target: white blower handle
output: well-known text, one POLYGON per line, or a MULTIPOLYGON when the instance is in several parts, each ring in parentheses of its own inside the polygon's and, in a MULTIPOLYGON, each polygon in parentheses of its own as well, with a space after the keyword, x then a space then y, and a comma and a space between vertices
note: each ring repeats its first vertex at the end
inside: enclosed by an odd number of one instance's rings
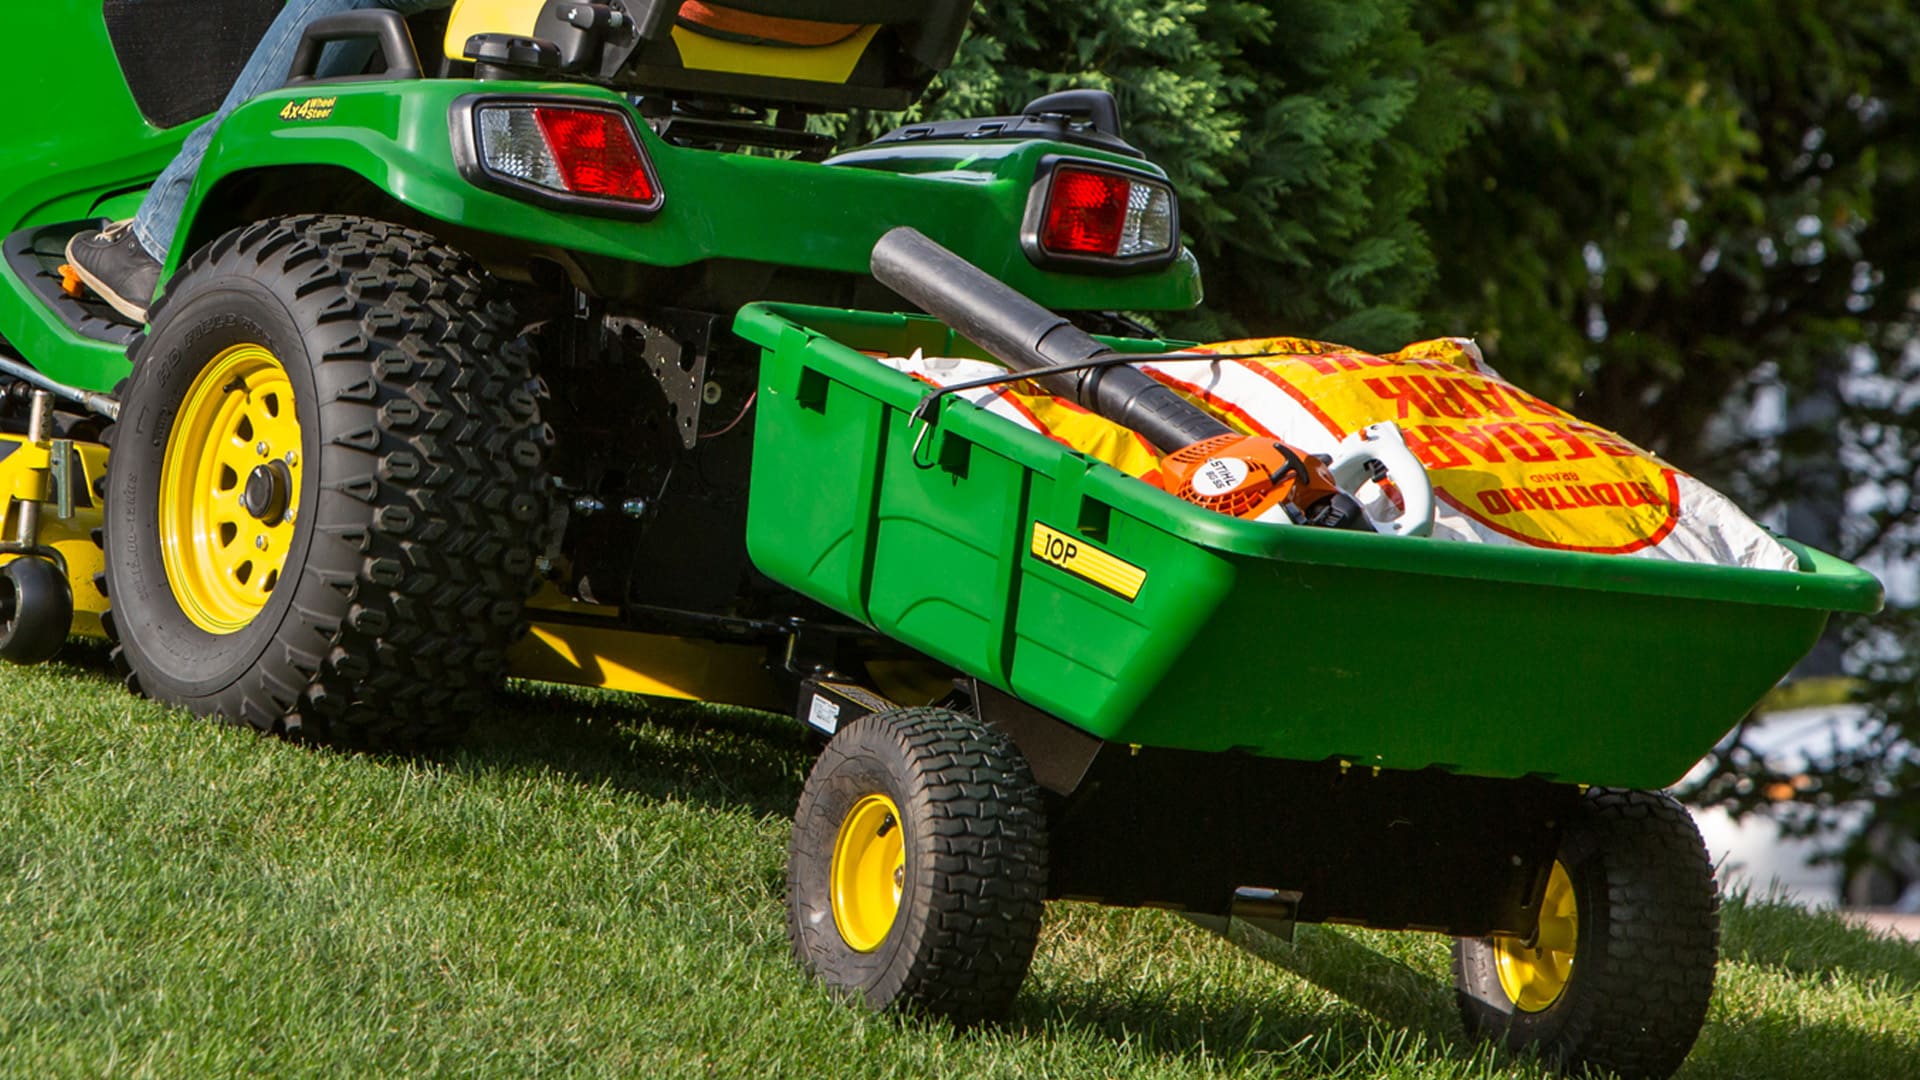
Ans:
POLYGON ((1400 496, 1405 507, 1400 514, 1389 519, 1370 518, 1378 531, 1397 536, 1428 536, 1432 533, 1434 510, 1433 489, 1425 467, 1408 447, 1398 424, 1386 420, 1347 435, 1335 448, 1329 468, 1338 487, 1365 504, 1370 500, 1360 495, 1360 488, 1376 483, 1381 468, 1400 496))

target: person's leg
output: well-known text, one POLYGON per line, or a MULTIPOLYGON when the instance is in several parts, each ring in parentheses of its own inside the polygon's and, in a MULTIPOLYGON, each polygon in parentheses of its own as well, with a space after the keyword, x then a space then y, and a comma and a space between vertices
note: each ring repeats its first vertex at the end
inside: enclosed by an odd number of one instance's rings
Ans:
MULTIPOLYGON (((68 260, 84 283, 122 314, 143 322, 158 280, 160 265, 170 249, 195 177, 219 124, 243 103, 260 94, 282 86, 305 27, 314 20, 352 10, 383 6, 406 15, 449 5, 452 0, 289 0, 260 42, 218 111, 186 139, 179 153, 154 182, 133 220, 76 236, 67 247, 68 260)), ((347 73, 355 58, 331 46, 318 69, 323 77, 347 73)))
MULTIPOLYGON (((318 19, 352 10, 383 6, 407 15, 450 4, 450 0, 291 0, 272 24, 217 112, 187 139, 181 150, 154 183, 135 217, 134 234, 146 251, 162 262, 170 248, 195 177, 218 126, 234 110, 257 95, 282 87, 305 26, 318 19)), ((328 77, 347 73, 354 58, 335 45, 324 56, 318 74, 328 77)), ((363 64, 366 53, 357 55, 363 64)))

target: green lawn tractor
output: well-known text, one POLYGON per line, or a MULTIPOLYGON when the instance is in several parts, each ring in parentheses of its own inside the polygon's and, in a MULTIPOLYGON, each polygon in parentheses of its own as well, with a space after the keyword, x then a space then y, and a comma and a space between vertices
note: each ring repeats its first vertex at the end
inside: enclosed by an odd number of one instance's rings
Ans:
POLYGON ((870 354, 984 357, 997 341, 1049 360, 1175 349, 1117 313, 1186 310, 1202 299, 1166 175, 1128 144, 1110 95, 1055 93, 1011 116, 912 124, 862 147, 837 147, 808 117, 908 105, 952 57, 971 7, 965 0, 471 1, 412 19, 373 9, 316 23, 283 88, 243 105, 215 134, 146 327, 127 324, 62 273, 68 238, 130 214, 197 119, 211 111, 278 5, 272 0, 42 0, 13 11, 15 32, 53 57, 0 74, 7 170, 0 177, 0 484, 8 498, 0 555, 0 657, 34 663, 74 634, 104 636, 130 689, 258 731, 359 747, 409 748, 455 739, 506 675, 788 711, 824 743, 797 810, 788 876, 791 943, 802 966, 846 998, 973 1022, 1005 1013, 1026 973, 1047 899, 1172 908, 1215 928, 1331 922, 1455 935, 1457 995, 1468 1030, 1562 1065, 1664 1077, 1692 1046, 1713 985, 1718 927, 1711 867, 1686 812, 1661 793, 1812 645, 1832 612, 1873 610, 1878 584, 1840 561, 1797 545, 1799 574, 1676 564, 1242 520, 1195 506, 964 402, 873 361, 870 354), (322 42, 360 42, 371 58, 357 77, 315 78, 322 42))

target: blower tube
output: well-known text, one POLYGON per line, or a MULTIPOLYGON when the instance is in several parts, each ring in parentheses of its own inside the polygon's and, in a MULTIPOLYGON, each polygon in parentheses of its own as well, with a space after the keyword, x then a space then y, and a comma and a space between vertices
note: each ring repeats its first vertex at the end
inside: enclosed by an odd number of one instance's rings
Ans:
MULTIPOLYGON (((1094 359, 1115 352, 1061 316, 1036 303, 909 226, 891 229, 874 247, 870 264, 875 279, 935 317, 1019 372, 1094 359)), ((1050 375, 1035 380, 1052 394, 1072 401, 1139 434, 1164 456, 1201 441, 1238 433, 1132 366, 1114 366, 1050 375)))

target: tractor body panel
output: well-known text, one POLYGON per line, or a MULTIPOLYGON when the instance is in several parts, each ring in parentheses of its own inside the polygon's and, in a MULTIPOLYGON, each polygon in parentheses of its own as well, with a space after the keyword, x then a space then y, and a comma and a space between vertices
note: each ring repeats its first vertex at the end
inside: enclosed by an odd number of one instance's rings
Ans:
POLYGON ((0 100, 10 168, 0 171, 0 230, 9 233, 30 225, 76 220, 93 216, 116 197, 142 191, 174 155, 194 124, 162 128, 144 116, 125 77, 99 2, 15 4, 9 11, 8 27, 18 40, 58 44, 58 63, 18 63, 0 71, 0 100))
POLYGON ((850 167, 671 146, 640 123, 639 135, 665 193, 664 206, 644 222, 556 209, 476 187, 458 172, 458 141, 450 123, 458 102, 470 98, 550 99, 629 108, 620 94, 571 84, 425 80, 401 83, 315 84, 266 94, 237 110, 216 136, 188 208, 189 250, 211 238, 207 212, 238 179, 265 170, 326 166, 351 171, 426 217, 527 245, 660 267, 682 267, 709 260, 730 260, 865 276, 874 242, 894 225, 912 224, 1040 302, 1059 309, 1173 310, 1194 307, 1202 298, 1197 262, 1185 251, 1166 269, 1115 276, 1042 270, 1027 258, 1018 240, 1041 159, 1056 154, 1139 167, 1142 163, 1086 147, 1035 140, 924 147, 850 167))
MULTIPOLYGON (((1042 159, 1060 155, 1140 167, 1140 163, 1093 148, 1036 140, 922 146, 865 157, 854 168, 668 145, 642 123, 637 128, 666 195, 663 208, 649 220, 628 220, 545 206, 478 187, 460 174, 460 141, 452 126, 457 104, 474 96, 570 100, 628 109, 625 99, 610 90, 573 84, 414 80, 307 84, 265 94, 238 109, 216 133, 195 184, 165 274, 172 275, 191 252, 245 221, 250 198, 279 182, 293 189, 274 205, 329 210, 326 185, 314 186, 316 170, 357 179, 421 218, 428 229, 438 222, 524 251, 672 269, 725 260, 864 278, 873 243, 894 225, 912 224, 1044 304, 1060 309, 1169 310, 1193 307, 1203 296, 1197 263, 1185 250, 1164 269, 1117 275, 1060 272, 1037 267, 1020 248, 1021 226, 1042 159)), ((27 225, 101 216, 110 203, 130 213, 139 192, 178 146, 181 130, 161 131, 144 121, 123 89, 87 99, 108 137, 85 140, 67 172, 0 191, 9 233, 27 225)), ((19 281, 11 281, 0 331, 51 377, 93 389, 108 389, 126 373, 117 349, 97 347, 41 310, 19 281)), ((56 162, 63 156, 48 145, 34 149, 56 162)))

